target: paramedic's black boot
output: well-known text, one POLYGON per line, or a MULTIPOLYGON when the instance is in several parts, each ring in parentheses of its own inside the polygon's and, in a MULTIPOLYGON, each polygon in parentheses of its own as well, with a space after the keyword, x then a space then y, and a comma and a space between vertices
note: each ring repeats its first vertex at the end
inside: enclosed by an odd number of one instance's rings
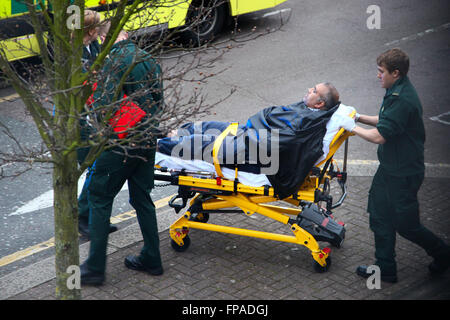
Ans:
MULTIPOLYGON (((372 272, 369 273, 367 269, 368 267, 369 266, 361 265, 357 267, 356 271, 357 275, 358 275, 364 278, 369 278, 372 274, 373 276, 373 272, 372 272)), ((382 281, 392 283, 396 283, 397 281, 397 276, 395 275, 387 275, 382 273, 380 278, 381 280, 382 281)))
POLYGON ((163 270, 162 266, 157 267, 153 268, 146 266, 141 262, 138 256, 131 255, 126 257, 124 263, 127 268, 134 270, 141 271, 145 271, 152 275, 156 275, 155 276, 163 274, 163 270))
MULTIPOLYGON (((79 218, 78 225, 78 229, 80 234, 87 239, 89 239, 89 228, 87 219, 81 218, 79 218)), ((109 229, 109 234, 118 230, 118 228, 116 225, 110 224, 109 229)))
POLYGON ((439 275, 444 273, 450 266, 450 254, 445 257, 441 258, 435 258, 434 260, 428 267, 431 274, 432 275, 439 275))
POLYGON ((102 285, 105 279, 105 275, 102 273, 95 272, 88 269, 87 263, 86 262, 81 265, 80 266, 81 284, 84 285, 102 285))

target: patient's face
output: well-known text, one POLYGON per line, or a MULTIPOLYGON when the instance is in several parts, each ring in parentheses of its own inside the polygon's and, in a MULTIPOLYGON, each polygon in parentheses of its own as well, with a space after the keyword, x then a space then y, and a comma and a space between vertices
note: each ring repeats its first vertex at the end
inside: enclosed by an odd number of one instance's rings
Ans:
POLYGON ((320 83, 311 88, 309 88, 307 94, 303 97, 303 101, 309 108, 318 109, 322 108, 324 106, 324 102, 319 99, 323 96, 324 96, 327 90, 326 86, 322 83, 320 83))

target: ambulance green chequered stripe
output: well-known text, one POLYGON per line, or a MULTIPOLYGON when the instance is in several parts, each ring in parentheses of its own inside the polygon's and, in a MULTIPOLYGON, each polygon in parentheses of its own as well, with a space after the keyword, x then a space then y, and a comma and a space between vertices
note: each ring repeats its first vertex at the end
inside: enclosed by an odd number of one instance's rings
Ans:
POLYGON ((19 0, 11 0, 11 13, 12 15, 17 14, 28 12, 28 10, 26 4, 23 2, 19 2, 19 0))
MULTIPOLYGON (((28 9, 24 1, 22 0, 11 0, 11 15, 19 14, 24 13, 28 13, 28 9)), ((41 10, 41 7, 39 3, 36 8, 37 10, 41 10)), ((43 1, 44 4, 48 1, 44 0, 43 1)), ((73 0, 70 1, 73 3, 73 0)), ((37 2, 36 0, 35 3, 37 2)))

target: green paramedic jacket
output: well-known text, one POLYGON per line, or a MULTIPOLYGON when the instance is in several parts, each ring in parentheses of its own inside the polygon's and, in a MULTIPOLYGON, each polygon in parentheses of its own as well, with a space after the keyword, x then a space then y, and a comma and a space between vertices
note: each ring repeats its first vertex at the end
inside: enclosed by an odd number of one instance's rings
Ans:
POLYGON ((117 95, 118 99, 122 98, 124 94, 132 98, 133 101, 150 116, 155 114, 160 111, 163 103, 163 85, 160 65, 146 51, 139 49, 131 40, 123 40, 113 45, 100 74, 97 88, 94 93, 94 107, 105 106, 113 103, 114 97, 124 75, 128 73, 125 77, 121 92, 117 95), (130 67, 133 66, 130 73, 130 67))
POLYGON ((379 120, 377 125, 377 129, 386 141, 385 144, 379 145, 377 153, 381 168, 389 174, 393 176, 408 176, 424 172, 424 153, 425 131, 422 116, 422 107, 416 91, 406 75, 397 80, 391 88, 387 89, 383 101, 379 114, 379 120))

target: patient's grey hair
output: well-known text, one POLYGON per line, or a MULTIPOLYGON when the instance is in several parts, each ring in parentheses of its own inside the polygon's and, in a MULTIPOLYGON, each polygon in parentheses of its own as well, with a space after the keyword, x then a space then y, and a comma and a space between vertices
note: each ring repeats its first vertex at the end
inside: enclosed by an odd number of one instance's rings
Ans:
POLYGON ((326 94, 322 96, 321 96, 319 100, 325 102, 325 109, 328 110, 336 106, 339 101, 339 94, 337 90, 331 83, 325 81, 324 86, 328 89, 326 94))

